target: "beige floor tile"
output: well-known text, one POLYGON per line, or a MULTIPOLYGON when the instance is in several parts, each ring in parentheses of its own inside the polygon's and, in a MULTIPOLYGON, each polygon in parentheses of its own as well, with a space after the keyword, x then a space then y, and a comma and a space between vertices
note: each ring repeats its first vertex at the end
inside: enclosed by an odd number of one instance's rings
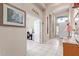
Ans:
POLYGON ((62 40, 55 38, 56 39, 51 39, 47 42, 44 44, 40 44, 30 40, 27 40, 27 56, 62 56, 63 54, 63 47, 62 40))

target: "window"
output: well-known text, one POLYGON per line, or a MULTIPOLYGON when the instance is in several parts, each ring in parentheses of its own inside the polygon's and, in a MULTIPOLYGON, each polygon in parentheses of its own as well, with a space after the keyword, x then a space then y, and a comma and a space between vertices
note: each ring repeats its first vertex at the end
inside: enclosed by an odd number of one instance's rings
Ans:
POLYGON ((57 19, 57 23, 61 23, 67 21, 68 19, 68 17, 60 17, 58 18, 57 19))

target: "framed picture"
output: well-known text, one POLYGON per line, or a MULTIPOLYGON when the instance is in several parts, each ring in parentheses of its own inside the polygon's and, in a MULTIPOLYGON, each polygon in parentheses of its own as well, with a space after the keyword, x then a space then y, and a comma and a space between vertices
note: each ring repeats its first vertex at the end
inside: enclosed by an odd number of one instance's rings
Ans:
POLYGON ((26 12, 16 7, 9 4, 3 4, 3 24, 5 25, 14 26, 18 26, 25 27, 25 23, 27 22, 25 22, 26 18, 26 12))
POLYGON ((48 33, 48 16, 47 18, 47 35, 48 33))

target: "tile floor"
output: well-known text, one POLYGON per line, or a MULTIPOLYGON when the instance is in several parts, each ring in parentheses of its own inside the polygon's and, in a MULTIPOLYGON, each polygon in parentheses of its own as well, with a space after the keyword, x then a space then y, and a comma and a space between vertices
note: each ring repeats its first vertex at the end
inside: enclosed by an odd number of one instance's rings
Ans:
POLYGON ((27 56, 63 56, 63 45, 62 40, 55 38, 56 39, 51 39, 47 42, 44 44, 40 44, 35 42, 31 40, 27 40, 27 56))

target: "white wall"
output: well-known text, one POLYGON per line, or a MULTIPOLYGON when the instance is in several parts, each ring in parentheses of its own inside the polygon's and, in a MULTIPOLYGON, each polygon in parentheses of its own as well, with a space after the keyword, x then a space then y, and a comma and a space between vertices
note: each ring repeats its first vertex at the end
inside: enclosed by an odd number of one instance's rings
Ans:
POLYGON ((0 26, 0 55, 25 55, 26 53, 26 46, 25 43, 26 45, 25 32, 25 28, 21 28, 11 27, 6 27, 0 26))
POLYGON ((43 29, 42 33, 43 31, 43 40, 44 38, 43 42, 45 42, 51 39, 52 38, 54 38, 54 26, 55 20, 54 22, 55 18, 55 15, 48 9, 47 9, 43 11, 43 16, 44 14, 43 19, 43 27, 42 27, 43 29), (48 18, 48 35, 47 32, 47 16, 48 18), (51 24, 50 23, 49 15, 51 15, 51 24), (51 33, 51 38, 50 39, 50 35, 51 33), (49 26, 51 25, 51 27, 49 26), (51 32, 50 31, 51 29, 51 32))
MULTIPOLYGON (((12 27, 4 26, 0 26, 0 55, 6 55, 4 56, 9 55, 26 55, 26 40, 25 36, 26 36, 25 32, 27 32, 24 30, 28 28, 26 26, 26 28, 12 27)), ((36 8, 34 9, 38 11, 40 15, 38 16, 42 16, 42 15, 41 11, 32 4, 25 4, 21 3, 23 4, 19 3, 20 4, 16 3, 18 4, 14 3, 16 4, 13 3, 11 4, 17 7, 26 11, 27 14, 28 11, 31 12, 31 9, 34 8, 36 8)))

